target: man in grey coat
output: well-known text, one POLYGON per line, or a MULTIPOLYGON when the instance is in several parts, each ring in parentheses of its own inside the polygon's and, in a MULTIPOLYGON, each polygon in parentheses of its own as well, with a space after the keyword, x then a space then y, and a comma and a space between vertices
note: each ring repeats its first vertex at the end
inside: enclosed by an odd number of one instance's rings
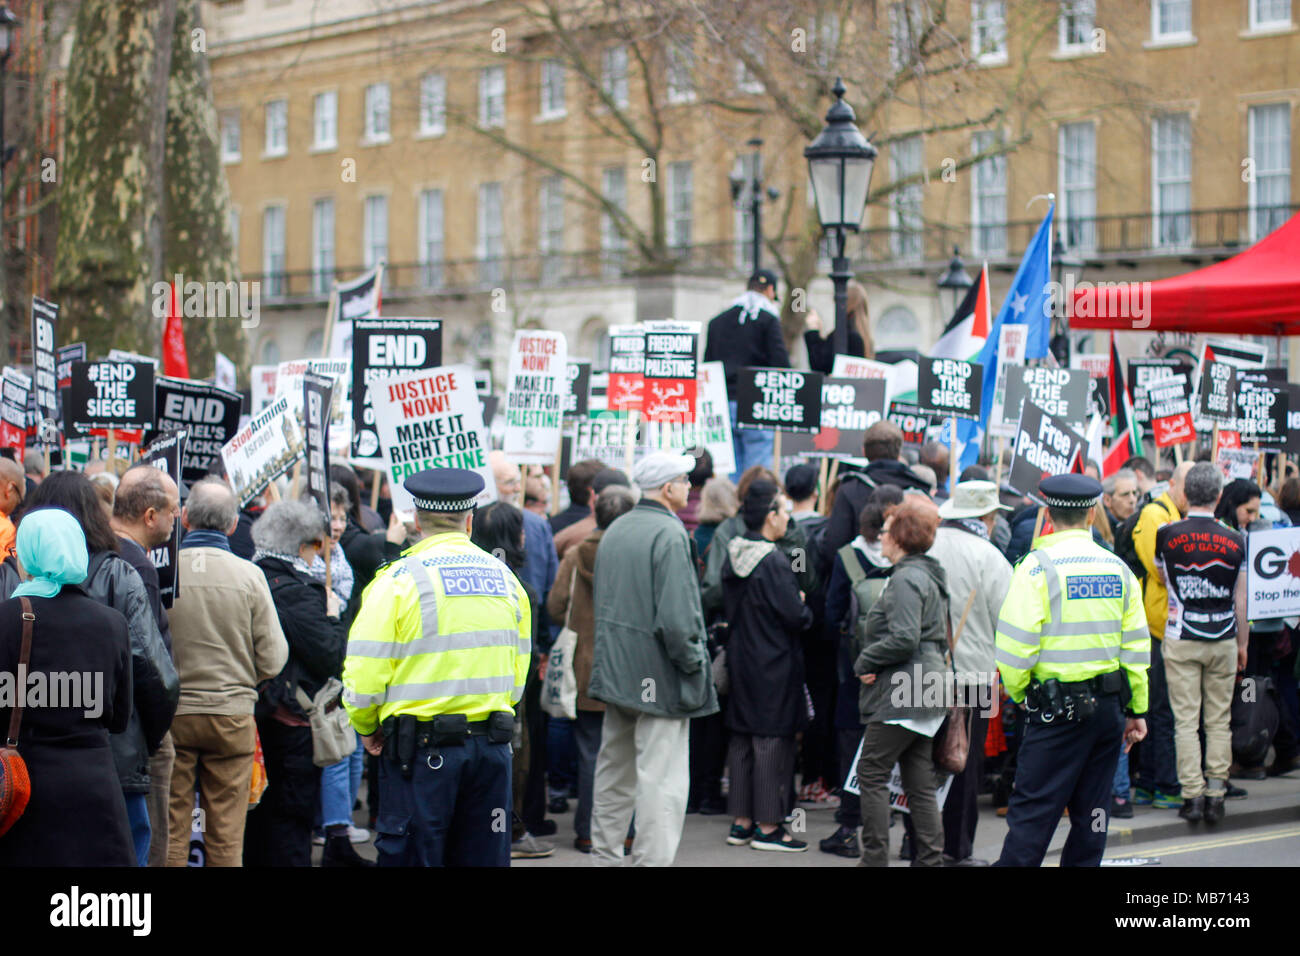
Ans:
POLYGON ((594 777, 592 860, 597 866, 623 863, 623 843, 634 815, 637 829, 631 864, 662 867, 673 863, 683 829, 689 785, 689 720, 717 712, 718 706, 707 650, 698 584, 688 536, 676 513, 686 505, 689 491, 688 473, 696 465, 692 457, 657 453, 637 464, 633 477, 643 494, 637 506, 610 525, 598 547, 594 578, 594 656, 588 695, 607 704, 594 777))

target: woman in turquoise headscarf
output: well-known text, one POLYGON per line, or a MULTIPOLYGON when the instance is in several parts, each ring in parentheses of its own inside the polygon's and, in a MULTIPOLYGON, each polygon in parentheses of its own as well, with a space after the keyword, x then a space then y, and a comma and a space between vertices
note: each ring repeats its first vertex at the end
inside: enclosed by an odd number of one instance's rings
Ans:
POLYGON ((0 603, 0 728, 8 728, 13 700, 24 704, 18 747, 31 777, 31 799, 23 815, 0 841, 0 866, 132 866, 135 861, 127 814, 109 743, 109 733, 124 730, 131 712, 131 653, 125 617, 88 597, 79 586, 86 576, 88 557, 84 532, 67 511, 46 508, 24 514, 17 532, 17 556, 29 579, 15 589, 11 598, 0 603), (35 618, 29 664, 20 675, 23 597, 29 602, 35 618))

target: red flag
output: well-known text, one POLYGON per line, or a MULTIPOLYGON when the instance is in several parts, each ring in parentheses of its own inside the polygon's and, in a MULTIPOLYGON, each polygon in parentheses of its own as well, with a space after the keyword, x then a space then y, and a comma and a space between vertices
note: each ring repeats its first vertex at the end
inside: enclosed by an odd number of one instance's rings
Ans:
POLYGON ((163 371, 164 376, 189 379, 188 363, 182 324, 182 313, 179 301, 180 291, 174 282, 171 286, 171 305, 165 324, 162 341, 163 371))

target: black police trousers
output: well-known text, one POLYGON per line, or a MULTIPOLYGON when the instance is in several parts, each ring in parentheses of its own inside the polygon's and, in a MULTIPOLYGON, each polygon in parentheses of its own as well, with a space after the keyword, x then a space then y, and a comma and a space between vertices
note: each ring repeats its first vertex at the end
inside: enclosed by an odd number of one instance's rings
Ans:
POLYGON ((492 743, 484 735, 467 736, 463 745, 441 747, 436 758, 428 750, 416 751, 411 779, 404 778, 399 766, 386 757, 380 759, 380 806, 375 843, 379 867, 448 866, 505 867, 510 865, 512 826, 511 751, 509 743, 492 743))
POLYGON ((1125 720, 1119 695, 1097 696, 1097 710, 1084 722, 1025 723, 1023 741, 1019 749, 1015 780, 1006 818, 1009 828, 997 866, 1040 866, 1065 809, 1069 809, 1070 832, 1061 855, 1061 866, 1098 866, 1104 853, 1111 806, 1112 782, 1123 743, 1125 720))

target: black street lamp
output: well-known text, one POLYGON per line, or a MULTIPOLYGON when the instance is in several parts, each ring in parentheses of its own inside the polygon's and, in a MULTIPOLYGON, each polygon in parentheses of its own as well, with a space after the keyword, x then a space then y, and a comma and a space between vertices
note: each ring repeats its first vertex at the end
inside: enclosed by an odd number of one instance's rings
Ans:
POLYGON ((761 269, 762 251, 762 203, 765 195, 770 202, 780 197, 780 191, 774 187, 768 187, 764 194, 761 148, 763 139, 755 137, 747 141, 746 145, 753 149, 751 160, 753 176, 748 185, 743 175, 737 172, 730 175, 729 180, 733 204, 739 208, 743 208, 742 200, 747 184, 749 189, 748 203, 752 220, 752 230, 750 239, 752 264, 751 274, 761 269))
POLYGON ((847 283, 852 277, 845 251, 847 231, 858 232, 865 209, 869 186, 877 151, 856 126, 854 110, 842 100, 846 89, 838 77, 831 91, 836 98, 826 115, 826 126, 804 151, 809 167, 819 220, 825 233, 835 232, 836 238, 836 254, 832 259, 831 279, 834 285, 835 323, 834 341, 836 354, 848 354, 847 299, 847 283))
POLYGON ((1084 260, 1071 254, 1065 245, 1059 232, 1054 236, 1051 254, 1057 292, 1057 307, 1053 318, 1054 334, 1049 344, 1050 349, 1062 367, 1068 367, 1070 358, 1070 342, 1068 332, 1068 305, 1066 301, 1067 292, 1063 281, 1068 274, 1077 276, 1085 264, 1084 260))
MULTIPOLYGON (((0 240, 5 237, 4 207, 5 185, 5 168, 8 158, 8 148, 5 141, 5 130, 6 68, 11 52, 14 34, 21 22, 6 5, 0 5, 0 240)), ((0 302, 5 301, 7 294, 4 264, 0 261, 0 302)), ((7 317, 0 315, 0 325, 7 325, 7 317)), ((7 254, 0 248, 0 256, 7 254)))
POLYGON ((952 316, 956 308, 972 285, 974 281, 965 269, 963 260, 960 258, 958 246, 953 246, 953 256, 946 270, 937 282, 940 298, 940 304, 945 322, 952 316))

